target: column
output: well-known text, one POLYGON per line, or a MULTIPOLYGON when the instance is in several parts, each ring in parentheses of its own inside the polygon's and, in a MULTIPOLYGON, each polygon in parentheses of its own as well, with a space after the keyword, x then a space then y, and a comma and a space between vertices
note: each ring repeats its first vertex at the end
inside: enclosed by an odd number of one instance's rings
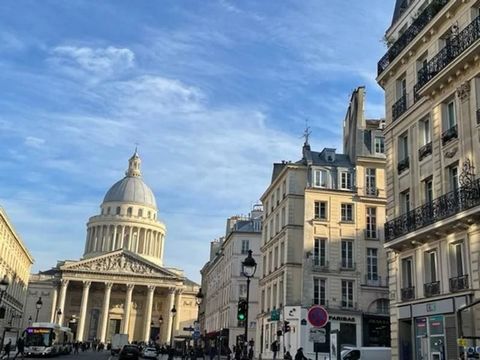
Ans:
POLYGON ((102 310, 101 326, 100 339, 101 342, 106 343, 106 336, 107 332, 108 318, 110 306, 110 301, 111 291, 113 284, 114 283, 105 283, 105 288, 103 305, 102 310))
POLYGON ((91 230, 89 227, 87 230, 86 242, 85 245, 84 254, 88 253, 88 251, 90 244, 91 234, 91 230))
POLYGON ((131 305, 132 295, 134 287, 134 284, 127 284, 126 287, 127 287, 124 308, 124 317, 123 322, 122 333, 127 334, 129 335, 129 339, 130 341, 133 334, 129 334, 129 328, 129 324, 131 309, 131 305))
POLYGON ((172 332, 172 322, 173 320, 171 310, 173 307, 175 303, 175 288, 170 288, 169 291, 169 303, 168 301, 169 306, 167 310, 168 317, 167 336, 166 342, 169 344, 173 335, 172 332))
POLYGON ((179 329, 179 324, 181 309, 181 296, 182 290, 180 289, 178 289, 175 294, 175 307, 177 311, 176 315, 174 320, 175 320, 174 324, 174 328, 178 333, 179 329))
POLYGON ((69 280, 65 279, 62 279, 61 282, 60 296, 58 309, 59 308, 61 310, 61 314, 59 320, 59 324, 62 325, 63 323, 64 318, 65 314, 65 302, 66 296, 69 280))
POLYGON ((57 309, 57 304, 58 290, 57 285, 55 285, 52 291, 52 298, 51 317, 50 322, 53 323, 57 321, 56 317, 57 309))
POLYGON ((151 323, 152 311, 154 294, 155 292, 155 286, 148 286, 147 299, 145 312, 144 327, 144 340, 147 344, 148 343, 150 339, 151 323))
POLYGON ((127 250, 130 250, 132 247, 132 241, 133 241, 132 237, 133 231, 133 227, 131 226, 129 226, 129 233, 128 242, 128 246, 127 250))
POLYGON ((121 233, 119 239, 119 247, 117 248, 122 249, 123 249, 124 243, 125 230, 125 226, 123 225, 120 226, 120 231, 121 233))
POLYGON ((82 300, 81 301, 80 315, 77 332, 77 340, 79 341, 83 341, 85 325, 86 321, 89 291, 91 283, 90 281, 84 281, 83 284, 82 300))
POLYGON ((112 251, 116 249, 117 245, 116 246, 117 240, 117 225, 115 225, 114 228, 113 238, 111 248, 112 251))

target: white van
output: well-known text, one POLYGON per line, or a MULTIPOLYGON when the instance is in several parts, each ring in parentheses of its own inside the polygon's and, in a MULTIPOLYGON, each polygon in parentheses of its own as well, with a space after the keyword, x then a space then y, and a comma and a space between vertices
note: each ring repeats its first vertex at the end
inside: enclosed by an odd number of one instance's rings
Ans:
POLYGON ((341 351, 341 360, 357 360, 361 359, 376 360, 391 360, 391 348, 387 347, 360 347, 356 348, 347 348, 341 351))

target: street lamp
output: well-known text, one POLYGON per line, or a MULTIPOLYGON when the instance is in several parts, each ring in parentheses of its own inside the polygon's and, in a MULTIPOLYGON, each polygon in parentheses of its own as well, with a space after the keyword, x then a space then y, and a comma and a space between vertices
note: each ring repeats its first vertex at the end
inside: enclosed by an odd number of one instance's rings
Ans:
POLYGON ((204 299, 204 295, 202 292, 202 288, 199 288, 199 290, 197 294, 196 295, 196 303, 198 307, 197 318, 197 323, 195 327, 195 345, 197 345, 198 333, 199 335, 198 331, 200 330, 200 307, 204 299))
POLYGON ((171 310, 172 322, 171 329, 171 333, 170 346, 173 351, 173 335, 174 325, 174 321, 176 314, 177 311, 174 304, 173 307, 171 310))
POLYGON ((246 307, 245 316, 244 347, 244 357, 248 359, 248 321, 249 299, 249 294, 250 280, 254 275, 256 270, 257 264, 252 256, 252 250, 248 250, 248 255, 242 263, 242 273, 247 279, 246 307))
POLYGON ((39 312, 43 305, 43 302, 41 297, 40 296, 36 303, 36 315, 35 322, 39 321, 38 320, 38 318, 39 312))
POLYGON ((59 307, 56 313, 57 317, 57 321, 60 326, 60 320, 62 313, 61 307, 60 309, 59 307))

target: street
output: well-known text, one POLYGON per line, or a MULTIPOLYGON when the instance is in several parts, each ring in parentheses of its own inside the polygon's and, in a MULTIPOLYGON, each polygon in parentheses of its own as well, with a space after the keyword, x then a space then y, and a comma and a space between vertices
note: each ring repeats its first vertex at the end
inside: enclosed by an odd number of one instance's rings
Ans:
MULTIPOLYGON (((110 360, 110 358, 119 360, 118 359, 118 355, 117 357, 112 357, 109 351, 104 350, 99 352, 91 351, 80 352, 79 354, 73 354, 73 351, 71 354, 67 355, 62 355, 55 357, 55 359, 64 360, 75 360, 73 359, 80 360, 110 360)), ((37 359, 37 357, 29 357, 28 359, 34 358, 37 359)), ((45 359, 45 357, 38 357, 38 359, 43 358, 41 359, 45 359)), ((14 357, 12 356, 9 358, 11 359, 14 357)), ((20 357, 16 358, 20 359, 20 357)))

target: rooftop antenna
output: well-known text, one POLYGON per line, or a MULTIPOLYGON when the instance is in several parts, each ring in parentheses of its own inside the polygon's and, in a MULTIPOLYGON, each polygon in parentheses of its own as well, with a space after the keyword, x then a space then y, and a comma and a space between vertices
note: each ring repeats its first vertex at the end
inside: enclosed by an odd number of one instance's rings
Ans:
POLYGON ((311 129, 308 125, 308 119, 309 118, 305 119, 305 128, 304 132, 302 136, 303 137, 305 138, 305 143, 303 144, 308 145, 309 143, 309 136, 312 134, 311 129))

